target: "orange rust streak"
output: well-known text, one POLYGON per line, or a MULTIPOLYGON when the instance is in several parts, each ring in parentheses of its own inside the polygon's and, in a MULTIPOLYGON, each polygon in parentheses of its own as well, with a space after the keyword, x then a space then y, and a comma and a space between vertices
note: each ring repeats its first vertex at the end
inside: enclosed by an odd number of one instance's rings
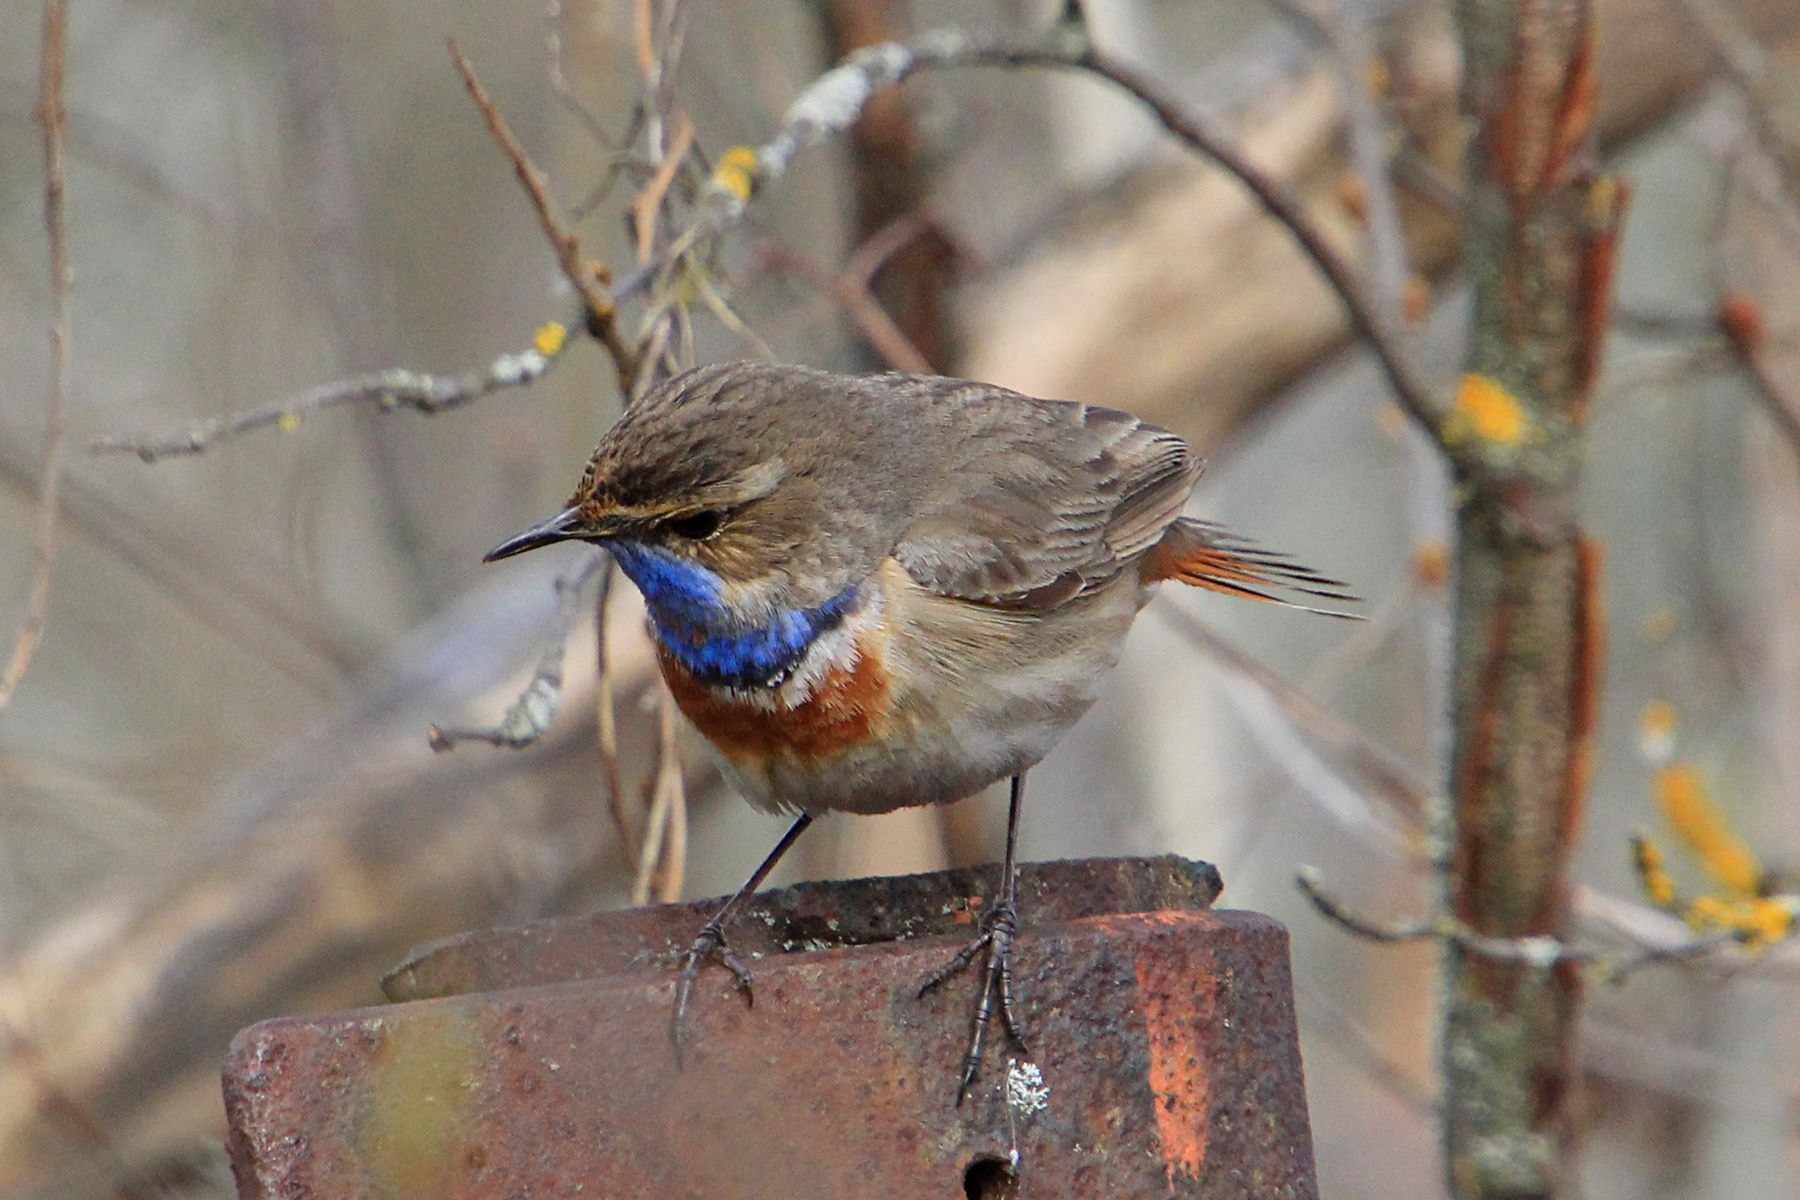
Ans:
POLYGON ((1179 978, 1141 957, 1134 960, 1135 988, 1145 1024, 1149 1063, 1149 1082, 1170 1193, 1181 1191, 1178 1182, 1199 1180, 1206 1159, 1210 1116, 1210 1082, 1205 1066, 1193 1055, 1191 1025, 1196 1020, 1193 990, 1199 986, 1201 1019, 1206 1019, 1212 1007, 1211 980, 1179 978))
POLYGON ((827 671, 800 705, 767 709, 732 699, 697 681, 675 658, 659 648, 658 657, 663 676, 680 710, 727 758, 758 760, 773 756, 804 758, 825 756, 874 739, 889 708, 890 677, 876 656, 859 640, 857 658, 849 668, 834 667, 827 671))

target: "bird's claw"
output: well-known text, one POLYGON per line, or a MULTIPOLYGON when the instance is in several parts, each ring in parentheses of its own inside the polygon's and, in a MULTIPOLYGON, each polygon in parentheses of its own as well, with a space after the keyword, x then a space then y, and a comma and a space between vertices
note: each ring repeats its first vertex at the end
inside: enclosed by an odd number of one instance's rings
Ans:
POLYGON ((955 1104, 961 1105, 977 1073, 987 1030, 994 1008, 998 1008, 1004 1028, 1010 1037, 1023 1049, 1026 1040, 1022 1023, 1018 1018, 1013 998, 1011 952, 1017 925, 1017 907, 1010 901, 1001 901, 983 919, 980 934, 925 980, 917 992, 920 997, 936 989, 969 965, 985 950, 986 956, 981 993, 974 1017, 970 1044, 965 1056, 955 1104))
POLYGON ((704 926, 684 956, 671 1017, 670 1038, 678 1065, 682 1062, 684 1024, 689 1001, 701 967, 708 958, 715 958, 732 973, 735 985, 749 1006, 755 1004, 751 973, 726 941, 721 924, 714 919, 704 926))

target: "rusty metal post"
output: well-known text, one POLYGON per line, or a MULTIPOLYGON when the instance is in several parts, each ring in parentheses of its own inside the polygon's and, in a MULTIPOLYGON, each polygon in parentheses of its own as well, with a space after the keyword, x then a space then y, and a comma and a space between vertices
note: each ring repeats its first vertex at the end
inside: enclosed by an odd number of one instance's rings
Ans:
POLYGON ((1031 1048, 992 1052, 965 1106, 952 1105, 975 989, 972 977, 919 1000, 916 985, 966 938, 998 874, 991 869, 796 887, 761 895, 734 928, 734 943, 756 971, 756 1004, 745 1006, 724 971, 707 970, 691 1013, 686 1068, 678 1069, 666 1040, 674 963, 712 905, 666 906, 466 935, 423 948, 384 981, 392 1006, 262 1022, 237 1036, 224 1069, 231 1152, 241 1197, 318 1200, 581 1196, 609 1200, 853 1197, 1310 1198, 1316 1195, 1284 929, 1260 914, 1210 910, 1220 884, 1212 867, 1171 857, 1053 863, 1023 867, 1015 964, 1031 1048))

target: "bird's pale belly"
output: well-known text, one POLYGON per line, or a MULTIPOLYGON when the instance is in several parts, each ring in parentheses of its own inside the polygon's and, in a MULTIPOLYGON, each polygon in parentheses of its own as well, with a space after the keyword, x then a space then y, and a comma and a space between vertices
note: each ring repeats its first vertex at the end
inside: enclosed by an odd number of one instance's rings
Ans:
POLYGON ((1115 662, 1131 617, 1141 602, 1135 587, 1048 619, 999 615, 959 602, 906 594, 906 582, 888 579, 880 600, 820 640, 796 675, 782 687, 752 692, 703 684, 667 651, 659 654, 661 670, 681 711, 709 741, 729 779, 750 802, 769 810, 873 814, 910 806, 954 802, 1037 763, 1093 702, 1100 679, 1115 662))

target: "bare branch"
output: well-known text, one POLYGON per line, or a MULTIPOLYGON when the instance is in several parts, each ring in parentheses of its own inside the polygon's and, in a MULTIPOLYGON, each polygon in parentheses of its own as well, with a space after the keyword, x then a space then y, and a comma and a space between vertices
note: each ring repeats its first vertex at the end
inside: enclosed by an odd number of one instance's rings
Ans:
POLYGON ((1400 215, 1389 151, 1391 132, 1367 78, 1373 58, 1368 31, 1368 14, 1357 0, 1332 0, 1330 14, 1321 25, 1341 84, 1348 123, 1351 158, 1366 199, 1369 240, 1369 286, 1374 300, 1391 329, 1403 336, 1407 290, 1412 274, 1400 215))
POLYGON ((1774 105, 1773 82, 1766 53, 1730 6, 1713 0, 1671 0, 1690 26, 1703 38, 1715 63, 1745 106, 1748 127, 1760 151, 1771 161, 1790 199, 1800 204, 1800 156, 1781 130, 1771 110, 1774 105))
POLYGON ((585 258, 579 240, 557 216, 545 176, 532 164, 524 148, 511 131, 454 40, 449 41, 449 51, 469 93, 494 138, 508 158, 535 208, 543 233, 556 252, 562 274, 584 303, 586 330, 605 346, 614 363, 622 394, 629 395, 630 384, 635 375, 635 354, 626 344, 617 327, 615 300, 605 289, 593 263, 585 258))
POLYGON ((1185 609, 1167 605, 1157 610, 1208 656, 1267 695, 1295 727, 1320 742, 1354 768, 1357 775, 1405 829, 1423 829, 1438 800, 1401 759, 1352 726, 1323 709, 1268 668, 1228 643, 1185 609))
POLYGON ((453 727, 429 726, 427 737, 433 751, 448 751, 461 741, 480 741, 498 747, 523 749, 535 743, 548 727, 555 714, 563 689, 568 642, 581 613, 580 597, 590 579, 610 559, 604 552, 596 551, 584 557, 574 568, 556 580, 557 606, 552 635, 544 647, 532 679, 496 725, 488 727, 453 727))
POLYGON ((540 329, 535 347, 504 354, 480 368, 457 375, 428 374, 407 368, 389 368, 323 384, 276 404, 198 422, 181 434, 155 436, 107 435, 89 444, 92 453, 130 453, 149 463, 168 457, 202 453, 214 443, 272 426, 289 432, 307 417, 329 409, 369 402, 384 410, 403 408, 429 415, 455 408, 499 390, 527 385, 545 376, 566 346, 565 329, 554 322, 540 329))
POLYGON ((52 352, 49 387, 45 405, 45 433, 39 473, 39 516, 33 579, 25 612, 8 662, 0 678, 0 710, 7 706, 29 668, 44 628, 54 563, 55 541, 62 487, 71 331, 69 295, 73 280, 66 239, 64 207, 64 156, 66 113, 64 91, 65 8, 62 0, 45 0, 42 17, 40 83, 36 114, 42 127, 44 156, 44 220, 49 250, 52 315, 49 329, 52 352))
POLYGON ((1597 981, 1617 982, 1648 966, 1706 958, 1741 945, 1741 937, 1727 932, 1675 943, 1642 944, 1630 951, 1574 946, 1553 935, 1503 937, 1484 934, 1447 915, 1428 920, 1394 923, 1378 922, 1355 912, 1326 888, 1319 872, 1308 865, 1297 872, 1296 884, 1323 916, 1360 938, 1382 944, 1422 941, 1452 944, 1478 958, 1546 971, 1561 965, 1586 967, 1597 981))
POLYGON ((842 271, 835 273, 791 247, 770 245, 764 253, 771 267, 793 271, 809 285, 830 297, 846 314, 890 370, 929 373, 933 367, 927 357, 886 310, 871 290, 871 281, 883 264, 929 226, 929 220, 916 212, 898 218, 879 229, 851 254, 842 271))
POLYGON ((677 113, 674 120, 674 129, 669 150, 642 191, 632 200, 631 211, 636 237, 638 257, 642 260, 651 258, 656 242, 658 216, 675 178, 693 145, 695 131, 691 120, 684 114, 677 113))
MULTIPOLYGON (((1434 437, 1440 429, 1440 405, 1405 353, 1397 331, 1367 294, 1356 275, 1280 183, 1247 160, 1228 138, 1197 115, 1185 111, 1140 72, 1093 47, 1080 25, 1059 24, 1047 37, 1028 40, 942 29, 906 43, 888 43, 857 51, 806 88, 789 109, 776 136, 759 146, 750 164, 730 164, 716 173, 704 196, 708 203, 697 222, 672 250, 676 256, 738 221, 756 191, 785 174, 797 154, 847 130, 876 91, 898 84, 922 69, 979 66, 1030 67, 1081 71, 1112 84, 1144 105, 1171 135, 1239 180, 1268 214, 1285 227, 1340 298, 1358 332, 1369 342, 1403 409, 1434 437)), ((659 263, 623 282, 615 295, 642 287, 667 264, 659 263)))
POLYGON ((1414 1072, 1390 1057, 1370 1030, 1330 994, 1327 988, 1309 984, 1304 978, 1295 978, 1296 995, 1303 1024, 1322 1028, 1325 1036, 1362 1068, 1372 1081, 1417 1114, 1429 1118, 1436 1118, 1442 1111, 1430 1085, 1416 1078, 1414 1072))

